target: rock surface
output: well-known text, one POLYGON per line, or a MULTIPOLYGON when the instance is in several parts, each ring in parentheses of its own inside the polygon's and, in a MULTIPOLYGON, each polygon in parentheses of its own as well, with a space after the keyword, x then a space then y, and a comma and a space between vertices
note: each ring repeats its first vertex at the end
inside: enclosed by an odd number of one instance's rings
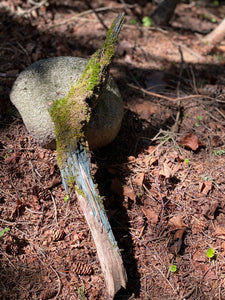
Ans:
MULTIPOLYGON (((80 77, 88 61, 86 59, 75 57, 56 57, 37 61, 22 72, 21 72, 14 84, 9 98, 19 111, 28 130, 41 146, 48 148, 54 149, 56 144, 55 142, 54 125, 51 119, 48 109, 50 103, 55 100, 66 96, 71 86, 74 86, 80 77)), ((108 144, 115 138, 119 130, 123 116, 123 102, 117 87, 111 76, 109 78, 107 88, 100 98, 98 104, 92 111, 90 120, 86 136, 91 149, 99 148, 108 144)))

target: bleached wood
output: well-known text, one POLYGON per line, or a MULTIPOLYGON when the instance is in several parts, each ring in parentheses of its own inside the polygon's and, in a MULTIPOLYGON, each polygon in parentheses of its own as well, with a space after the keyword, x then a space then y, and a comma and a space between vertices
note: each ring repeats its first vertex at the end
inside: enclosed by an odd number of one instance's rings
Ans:
POLYGON ((109 236, 100 222, 96 218, 93 214, 90 206, 87 200, 82 196, 76 193, 79 204, 83 211, 85 217, 90 229, 92 236, 94 240, 97 251, 98 256, 104 277, 107 291, 107 300, 113 299, 117 291, 119 291, 121 287, 126 288, 127 277, 125 269, 123 263, 121 255, 119 252, 117 247, 113 247, 112 243, 109 238, 109 236))
POLYGON ((214 45, 220 43, 225 37, 225 17, 222 22, 211 32, 205 36, 202 40, 205 43, 209 43, 210 45, 214 45))

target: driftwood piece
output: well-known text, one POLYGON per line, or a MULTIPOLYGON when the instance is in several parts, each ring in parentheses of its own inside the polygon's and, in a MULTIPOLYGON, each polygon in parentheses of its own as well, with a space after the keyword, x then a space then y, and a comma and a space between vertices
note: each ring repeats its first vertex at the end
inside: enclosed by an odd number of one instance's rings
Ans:
POLYGON ((107 33, 106 38, 101 48, 96 51, 89 60, 80 78, 74 87, 73 85, 67 95, 62 99, 53 102, 50 108, 50 115, 54 123, 57 146, 57 156, 58 164, 61 172, 62 182, 68 195, 73 189, 77 194, 79 201, 95 242, 96 247, 106 284, 107 290, 107 299, 113 299, 115 294, 121 287, 126 285, 126 273, 123 265, 122 258, 105 211, 102 199, 100 195, 97 187, 93 180, 91 173, 91 167, 89 159, 90 154, 88 145, 87 132, 93 110, 100 101, 100 97, 105 90, 109 76, 110 65, 115 52, 118 36, 124 20, 124 14, 118 14, 107 33))
POLYGON ((85 217, 88 224, 94 240, 97 251, 98 257, 100 262, 104 277, 106 285, 107 291, 107 300, 113 299, 117 291, 119 291, 121 287, 126 287, 127 277, 126 273, 120 253, 113 246, 108 234, 102 225, 96 218, 93 214, 92 210, 87 200, 81 195, 76 192, 79 204, 83 211, 85 217))
POLYGON ((124 20, 124 14, 119 14, 113 22, 108 32, 102 47, 93 54, 89 61, 85 62, 81 59, 59 57, 38 61, 21 73, 15 83, 10 96, 12 101, 18 108, 28 129, 42 145, 48 146, 56 139, 58 164, 61 172, 62 182, 67 194, 74 190, 77 194, 78 200, 91 231, 96 247, 105 280, 107 291, 107 299, 113 299, 115 294, 121 287, 125 287, 127 279, 120 252, 105 211, 102 199, 91 175, 91 167, 89 159, 90 153, 89 149, 99 148, 111 142, 117 134, 120 127, 123 115, 123 102, 116 87, 114 90, 112 80, 109 76, 109 68, 114 55, 118 37, 124 20), (77 70, 80 76, 76 81, 77 70))
POLYGON ((224 39, 225 35, 225 17, 221 22, 215 29, 205 36, 202 40, 205 43, 210 43, 208 44, 214 46, 214 45, 219 43, 224 39))

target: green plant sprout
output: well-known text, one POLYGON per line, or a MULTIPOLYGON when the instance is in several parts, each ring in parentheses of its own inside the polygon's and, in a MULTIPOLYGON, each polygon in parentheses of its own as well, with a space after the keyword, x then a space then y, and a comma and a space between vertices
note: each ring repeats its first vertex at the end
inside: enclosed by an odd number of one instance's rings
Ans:
POLYGON ((219 150, 214 150, 212 151, 212 155, 217 156, 225 155, 225 149, 217 149, 219 150))
POLYGON ((209 248, 206 253, 208 258, 213 258, 215 255, 215 250, 213 248, 209 248))
POLYGON ((137 23, 138 22, 134 19, 131 19, 130 22, 131 25, 136 25, 137 23))
POLYGON ((222 54, 218 54, 217 53, 216 58, 218 61, 219 62, 223 63, 225 59, 224 55, 222 54))
POLYGON ((145 27, 150 27, 152 25, 152 21, 150 17, 145 16, 145 17, 142 18, 142 22, 145 27))
POLYGON ((81 300, 85 300, 86 299, 85 292, 85 288, 83 284, 82 286, 78 288, 78 293, 79 297, 81 300))
POLYGON ((64 201, 67 202, 69 198, 69 197, 68 193, 64 198, 64 201))
POLYGON ((197 121, 195 124, 195 127, 199 127, 200 125, 197 121))
POLYGON ((189 159, 187 158, 183 161, 187 164, 189 163, 189 159))
POLYGON ((6 228, 8 227, 5 228, 0 231, 0 239, 6 232, 10 231, 10 228, 6 228))
POLYGON ((200 115, 198 115, 197 118, 198 121, 203 121, 203 117, 200 115))
POLYGON ((185 119, 186 118, 189 118, 189 115, 188 114, 184 114, 185 119))
POLYGON ((203 18, 204 16, 204 20, 205 19, 212 22, 212 23, 216 23, 217 21, 215 17, 211 17, 210 15, 204 14, 203 18))
POLYGON ((178 270, 177 269, 176 265, 172 264, 169 268, 170 272, 174 273, 178 270))

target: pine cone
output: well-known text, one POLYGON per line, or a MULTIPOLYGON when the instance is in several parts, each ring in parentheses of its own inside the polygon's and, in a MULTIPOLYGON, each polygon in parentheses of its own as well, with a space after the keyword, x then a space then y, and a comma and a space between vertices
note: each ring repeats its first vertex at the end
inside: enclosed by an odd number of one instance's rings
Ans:
POLYGON ((80 262, 76 262, 75 264, 74 262, 74 272, 79 275, 91 275, 93 273, 93 269, 89 264, 80 262))

